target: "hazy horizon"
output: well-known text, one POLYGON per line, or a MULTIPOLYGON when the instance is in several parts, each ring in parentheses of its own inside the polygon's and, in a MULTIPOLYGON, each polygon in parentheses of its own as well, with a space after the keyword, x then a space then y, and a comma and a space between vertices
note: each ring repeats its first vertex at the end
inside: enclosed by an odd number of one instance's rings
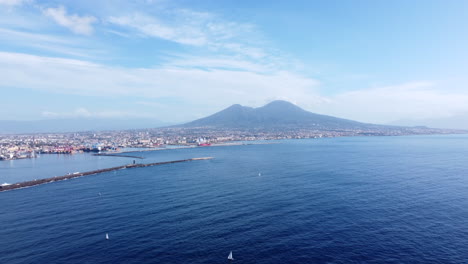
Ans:
MULTIPOLYGON (((131 118, 125 117, 121 118, 117 117, 99 117, 88 116, 84 117, 74 117, 48 118, 40 120, 0 120, 0 134, 19 134, 42 133, 65 133, 74 132, 97 131, 114 131, 123 130, 160 128, 188 123, 199 119, 180 122, 165 122, 152 118, 131 118)), ((420 126, 433 128, 448 129, 453 129, 468 130, 468 122, 457 122, 458 126, 451 126, 450 120, 442 119, 435 119, 433 120, 424 120, 424 122, 409 120, 400 120, 386 124, 379 124, 382 125, 394 126, 415 127, 420 126), (432 124, 430 127, 425 124, 432 124)), ((201 118, 206 118, 210 116, 215 115, 235 105, 232 105, 217 112, 201 118)), ((241 106, 244 107, 255 109, 248 106, 241 106)), ((459 117, 462 121, 465 117, 459 117)))
MULTIPOLYGON (((0 120, 0 134, 40 133, 62 133, 71 132, 120 130, 143 129, 159 128, 187 123, 198 119, 187 120, 176 122, 167 122, 152 118, 140 118, 121 116, 107 117, 103 117, 88 115, 82 116, 61 116, 57 117, 53 116, 34 120, 0 120)), ((468 122, 463 122, 463 120, 467 121, 468 117, 460 116, 449 119, 431 119, 419 120, 403 119, 388 123, 373 123, 376 124, 394 126, 403 126, 408 127, 423 126, 432 128, 449 129, 455 129, 468 130, 468 122)), ((241 104, 234 104, 215 112, 202 117, 203 118, 210 116, 226 109, 232 106, 241 104)), ((240 105, 244 107, 257 108, 252 106, 240 105)))

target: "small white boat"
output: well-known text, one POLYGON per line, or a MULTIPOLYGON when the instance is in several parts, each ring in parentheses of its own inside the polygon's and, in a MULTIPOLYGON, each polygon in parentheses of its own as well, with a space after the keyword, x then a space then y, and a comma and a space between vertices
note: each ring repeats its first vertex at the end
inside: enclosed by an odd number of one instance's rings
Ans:
POLYGON ((107 232, 105 238, 106 236, 106 240, 109 240, 109 236, 107 232))
POLYGON ((228 260, 234 260, 233 255, 231 250, 230 253, 228 256, 228 260))

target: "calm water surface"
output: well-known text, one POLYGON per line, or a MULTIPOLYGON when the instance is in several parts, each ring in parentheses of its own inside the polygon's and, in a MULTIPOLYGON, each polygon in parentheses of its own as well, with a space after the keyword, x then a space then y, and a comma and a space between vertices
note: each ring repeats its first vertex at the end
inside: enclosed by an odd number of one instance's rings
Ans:
MULTIPOLYGON (((137 153, 147 158, 141 162, 149 162, 206 156, 214 156, 214 160, 201 161, 116 171, 18 190, 0 193, 0 263, 227 263, 227 256, 232 249, 236 263, 468 263, 468 136, 451 136, 367 137, 283 141, 279 144, 201 148, 137 153), (105 241, 106 231, 111 238, 105 241)), ((68 171, 80 171, 129 163, 132 159, 87 156, 57 157, 43 155, 41 159, 2 164, 0 168, 0 182, 35 177, 61 175, 68 171)))

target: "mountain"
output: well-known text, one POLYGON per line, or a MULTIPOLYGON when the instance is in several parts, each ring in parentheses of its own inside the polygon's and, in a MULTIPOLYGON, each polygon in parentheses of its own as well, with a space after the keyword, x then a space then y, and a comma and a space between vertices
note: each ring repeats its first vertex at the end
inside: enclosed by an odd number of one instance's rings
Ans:
POLYGON ((152 128, 164 126, 169 124, 156 120, 139 118, 131 119, 94 118, 71 118, 69 119, 49 119, 25 121, 0 120, 0 134, 36 133, 52 133, 71 132, 92 131, 115 130, 142 129, 145 128, 152 128))
POLYGON ((305 110, 289 102, 288 101, 274 101, 262 107, 256 108, 247 107, 236 104, 229 107, 208 117, 203 118, 181 125, 181 127, 203 127, 226 128, 239 128, 280 129, 296 129, 300 128, 329 129, 365 129, 369 128, 384 127, 378 125, 368 124, 340 118, 312 113, 305 110))

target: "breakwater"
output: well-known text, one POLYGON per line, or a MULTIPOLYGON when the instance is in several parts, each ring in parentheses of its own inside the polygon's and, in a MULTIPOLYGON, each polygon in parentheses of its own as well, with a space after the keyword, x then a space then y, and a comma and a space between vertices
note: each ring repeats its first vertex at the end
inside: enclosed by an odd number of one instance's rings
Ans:
POLYGON ((161 165, 168 164, 185 162, 201 160, 206 160, 213 159, 213 157, 202 157, 198 158, 195 158, 169 161, 152 163, 142 164, 130 164, 114 167, 96 170, 84 172, 77 172, 69 174, 62 176, 58 176, 47 178, 28 181, 7 185, 0 186, 0 192, 10 190, 34 186, 53 182, 66 180, 80 177, 102 173, 124 169, 133 168, 148 167, 161 165))
POLYGON ((114 154, 110 153, 100 153, 98 154, 93 154, 93 156, 103 156, 118 157, 133 158, 140 159, 144 159, 144 157, 138 156, 126 155, 122 155, 119 153, 114 154))

